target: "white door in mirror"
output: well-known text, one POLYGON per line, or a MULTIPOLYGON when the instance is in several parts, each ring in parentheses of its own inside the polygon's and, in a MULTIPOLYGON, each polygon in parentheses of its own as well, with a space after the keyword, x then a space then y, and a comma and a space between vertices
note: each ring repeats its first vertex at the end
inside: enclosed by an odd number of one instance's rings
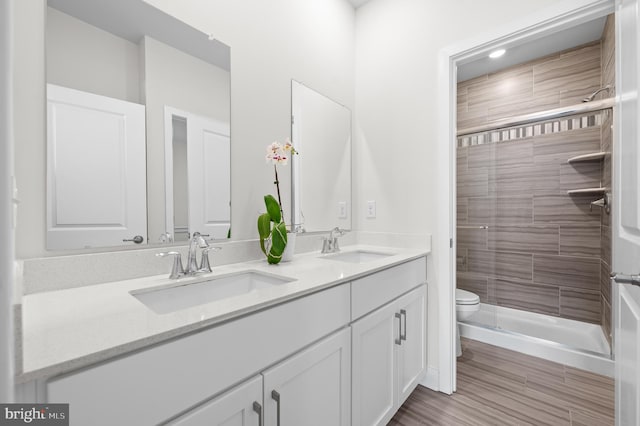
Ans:
POLYGON ((219 239, 227 238, 230 226, 230 128, 229 123, 224 123, 211 119, 190 114, 187 118, 187 157, 188 166, 187 171, 188 177, 189 231, 191 236, 196 232, 208 235, 212 238, 219 239))
POLYGON ((146 233, 145 106, 50 84, 47 88, 47 249, 71 249, 136 244, 146 233))

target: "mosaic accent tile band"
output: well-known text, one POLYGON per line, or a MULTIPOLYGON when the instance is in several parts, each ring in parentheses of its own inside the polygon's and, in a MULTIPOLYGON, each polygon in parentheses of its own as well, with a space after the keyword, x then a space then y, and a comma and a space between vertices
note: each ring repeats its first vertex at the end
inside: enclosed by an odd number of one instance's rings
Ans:
POLYGON ((600 126, 603 121, 603 111, 600 111, 576 116, 565 117, 503 129, 483 132, 458 137, 457 144, 458 148, 493 143, 520 140, 547 134, 560 133, 577 129, 582 129, 600 126))

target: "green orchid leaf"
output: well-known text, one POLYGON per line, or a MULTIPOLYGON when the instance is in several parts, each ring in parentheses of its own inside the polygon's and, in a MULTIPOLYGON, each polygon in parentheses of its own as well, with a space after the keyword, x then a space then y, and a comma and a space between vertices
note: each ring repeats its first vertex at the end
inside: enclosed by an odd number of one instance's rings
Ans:
POLYGON ((281 216, 280 206, 278 202, 272 195, 269 194, 264 196, 265 203, 267 211, 272 221, 277 224, 281 222, 282 217, 281 216))
POLYGON ((258 217, 257 225, 260 239, 260 245, 262 252, 266 255, 265 239, 268 238, 271 232, 271 222, 270 217, 268 213, 264 213, 258 217))
POLYGON ((267 254, 265 244, 265 239, 261 238, 260 239, 260 247, 264 255, 267 256, 267 254))
POLYGON ((274 226, 271 237, 271 246, 269 252, 267 256, 268 263, 272 264, 276 264, 280 262, 283 253, 287 243, 287 238, 286 227, 283 221, 274 226))
POLYGON ((258 218, 257 225, 260 238, 263 239, 268 238, 271 231, 271 219, 268 213, 262 213, 258 218))

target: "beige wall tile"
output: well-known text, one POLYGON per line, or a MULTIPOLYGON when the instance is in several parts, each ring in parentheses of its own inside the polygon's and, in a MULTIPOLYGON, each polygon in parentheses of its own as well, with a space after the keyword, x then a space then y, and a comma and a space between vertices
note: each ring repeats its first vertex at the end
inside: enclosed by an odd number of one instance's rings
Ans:
POLYGON ((560 314, 562 317, 599 324, 601 321, 601 312, 600 291, 591 291, 579 290, 571 288, 560 287, 560 314))
POLYGON ((457 288, 463 289, 472 292, 476 294, 480 297, 480 302, 485 303, 488 301, 487 296, 488 294, 487 289, 487 285, 488 280, 486 276, 477 275, 468 273, 461 273, 457 275, 457 288))
POLYGON ((570 196, 566 195, 546 196, 534 196, 534 223, 558 223, 567 224, 571 223, 578 224, 592 223, 595 227, 600 224, 600 219, 601 209, 596 208, 590 209, 590 204, 599 197, 588 195, 574 195, 570 196))
POLYGON ((495 280, 489 279, 489 286, 495 286, 498 305, 515 308, 523 308, 533 312, 537 312, 554 315, 559 315, 560 311, 559 306, 559 288, 555 286, 548 286, 510 280, 505 280, 499 279, 495 280))
POLYGON ((554 255, 540 255, 536 254, 533 259, 534 267, 534 282, 538 283, 591 290, 600 290, 600 259, 554 255))
POLYGON ((468 222, 472 224, 499 224, 503 225, 522 224, 533 224, 533 196, 494 197, 468 198, 468 222))
POLYGON ((564 224, 560 226, 560 255, 593 257, 599 257, 601 249, 600 231, 600 227, 589 224, 564 224))
POLYGON ((491 277, 497 277, 512 278, 520 280, 532 280, 533 276, 533 255, 529 253, 517 253, 501 252, 482 250, 468 250, 468 271, 476 274, 480 274, 491 277))
POLYGON ((488 247, 490 250, 503 251, 509 251, 529 253, 535 253, 558 254, 559 250, 559 229, 558 225, 497 225, 489 228, 488 237, 488 247))

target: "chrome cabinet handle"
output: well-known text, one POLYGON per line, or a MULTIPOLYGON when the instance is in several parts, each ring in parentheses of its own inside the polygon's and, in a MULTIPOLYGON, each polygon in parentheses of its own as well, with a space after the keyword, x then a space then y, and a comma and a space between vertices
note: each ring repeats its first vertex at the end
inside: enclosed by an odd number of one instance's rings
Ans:
POLYGON ((406 310, 402 309, 400 312, 401 317, 405 318, 404 319, 404 330, 403 334, 400 334, 400 340, 402 340, 406 341, 407 339, 407 314, 406 310))
POLYGON ((397 345, 402 345, 402 324, 401 317, 400 313, 395 313, 395 318, 399 319, 398 320, 398 328, 399 326, 398 333, 399 331, 398 338, 394 340, 397 345))
POLYGON ((261 405, 256 401, 254 401, 253 404, 253 409, 258 415, 258 426, 263 426, 263 409, 261 405))
POLYGON ((137 235, 130 239, 124 239, 121 241, 126 242, 133 242, 136 244, 141 244, 144 240, 143 236, 137 235))
POLYGON ((272 391, 271 395, 272 399, 276 401, 277 415, 277 420, 276 425, 279 426, 280 426, 280 395, 277 391, 273 390, 272 391))

